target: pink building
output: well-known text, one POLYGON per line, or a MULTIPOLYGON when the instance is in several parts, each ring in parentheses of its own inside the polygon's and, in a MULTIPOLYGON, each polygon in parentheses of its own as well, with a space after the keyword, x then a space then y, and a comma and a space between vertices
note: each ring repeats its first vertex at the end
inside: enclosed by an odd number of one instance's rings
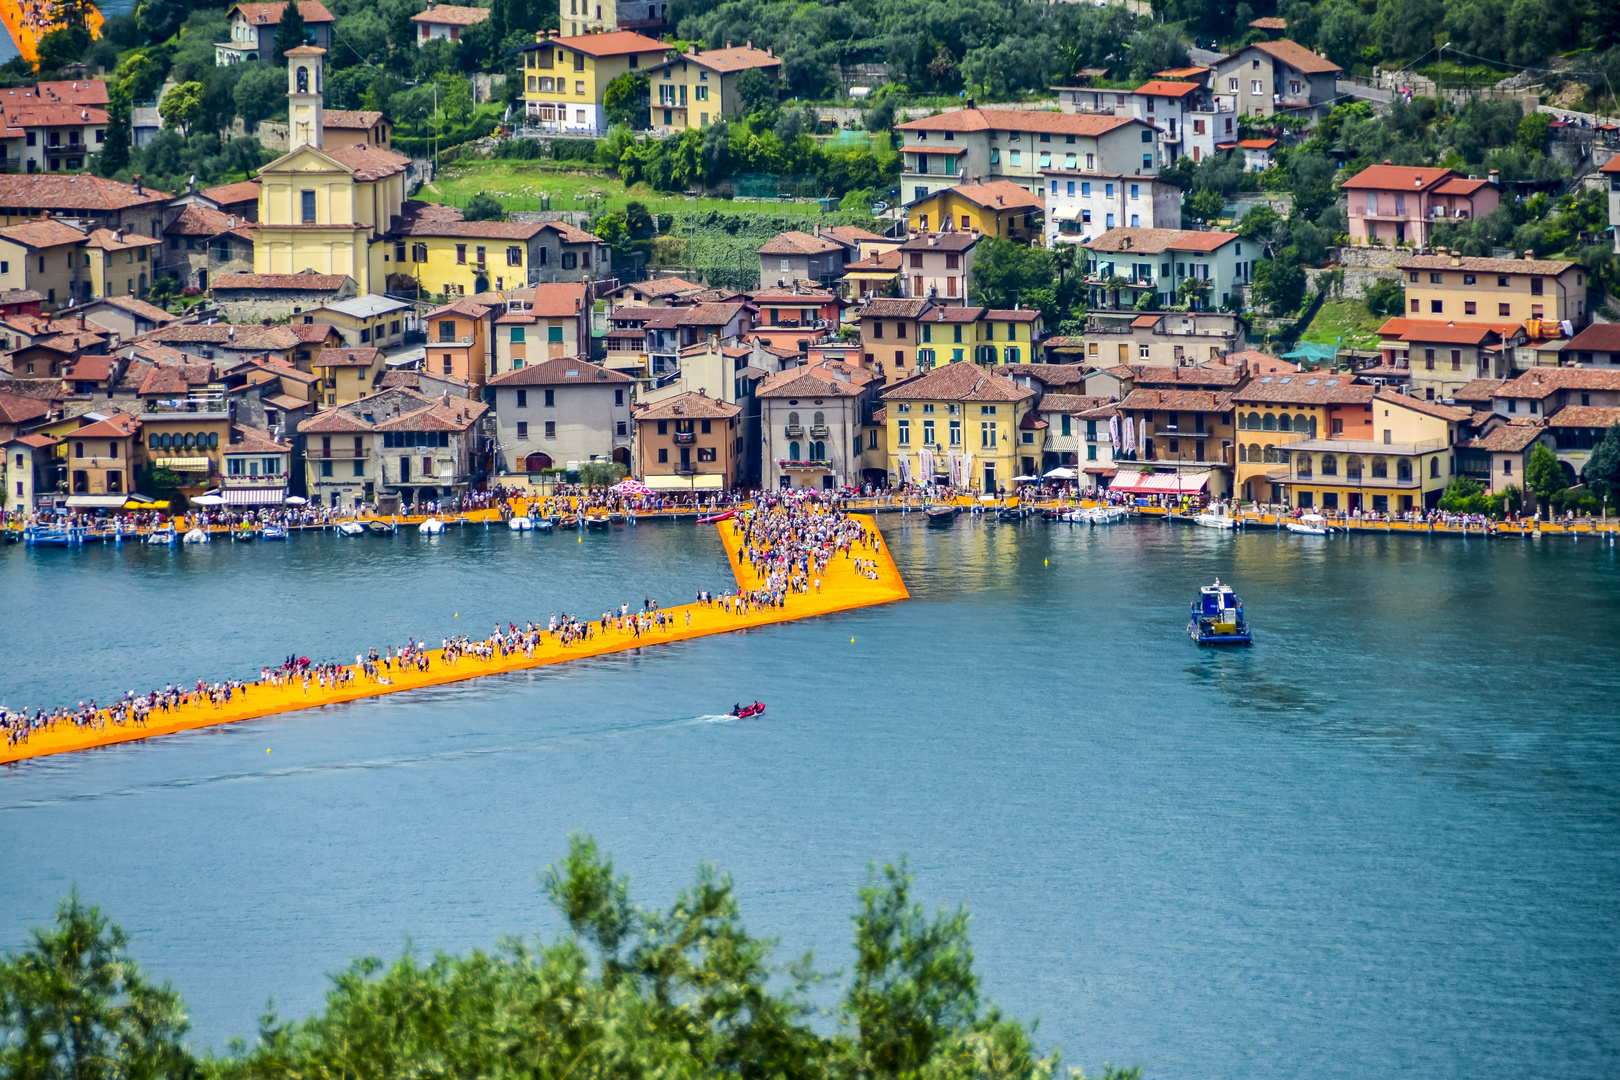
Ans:
POLYGON ((1400 166, 1386 164, 1369 167, 1341 185, 1348 197, 1349 235, 1353 244, 1409 242, 1419 247, 1430 246, 1432 225, 1440 221, 1470 219, 1488 214, 1499 205, 1499 185, 1494 170, 1488 180, 1466 177, 1450 169, 1400 166))

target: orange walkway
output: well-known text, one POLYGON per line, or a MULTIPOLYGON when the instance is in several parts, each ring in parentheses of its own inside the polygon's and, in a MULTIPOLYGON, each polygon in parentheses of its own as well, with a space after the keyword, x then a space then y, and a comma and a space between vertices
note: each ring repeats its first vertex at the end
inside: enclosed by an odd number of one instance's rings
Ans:
MULTIPOLYGON (((181 706, 176 712, 150 714, 146 728, 107 725, 105 730, 82 729, 61 723, 54 730, 36 730, 24 744, 0 747, 0 763, 96 747, 355 700, 661 644, 904 600, 909 595, 879 533, 880 547, 856 547, 852 556, 876 563, 876 581, 858 574, 849 555, 834 556, 823 577, 821 591, 789 595, 784 607, 757 610, 746 615, 727 614, 718 600, 709 605, 688 604, 663 609, 673 622, 665 632, 597 631, 594 636, 565 647, 546 635, 530 659, 519 651, 485 661, 466 655, 447 667, 441 650, 431 650, 429 670, 384 672, 393 682, 383 686, 360 675, 348 686, 323 689, 314 681, 306 695, 300 683, 282 687, 250 684, 246 694, 233 694, 232 703, 216 709, 206 702, 181 706)), ((742 568, 732 521, 717 526, 734 574, 742 590, 762 585, 751 569, 742 568)), ((865 516, 858 518, 875 533, 875 520, 865 516)), ((513 612, 513 620, 530 617, 513 612)))

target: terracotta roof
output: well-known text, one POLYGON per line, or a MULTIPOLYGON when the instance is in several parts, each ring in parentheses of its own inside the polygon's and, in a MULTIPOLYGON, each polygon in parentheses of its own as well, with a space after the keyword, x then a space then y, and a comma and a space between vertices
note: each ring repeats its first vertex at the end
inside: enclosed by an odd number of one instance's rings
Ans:
POLYGON ((1030 323, 1040 319, 1042 315, 1041 310, 1028 308, 1021 308, 1017 309, 988 309, 985 313, 985 319, 992 321, 1030 323))
POLYGON ((847 273, 868 272, 882 272, 899 271, 902 267, 903 257, 898 248, 876 253, 871 257, 846 264, 845 269, 847 273))
POLYGON ((322 342, 335 332, 336 328, 332 324, 321 322, 299 323, 289 324, 289 327, 301 343, 313 344, 322 342))
POLYGON ((1077 395, 1049 393, 1043 396, 1038 406, 1039 412, 1064 413, 1074 414, 1113 404, 1113 399, 1105 395, 1077 395))
POLYGON ((1548 421, 1549 427, 1607 428, 1620 422, 1620 407, 1569 405, 1557 411, 1548 421))
MULTIPOLYGON (((203 189, 199 192, 202 196, 222 205, 251 201, 258 202, 260 186, 257 181, 244 181, 203 189)), ((324 115, 331 116, 330 112, 324 115)))
POLYGON ((559 37, 524 48, 551 46, 577 51, 596 58, 645 53, 663 53, 670 47, 661 41, 628 30, 568 37, 559 37))
POLYGON ((1589 368, 1560 368, 1533 369, 1500 384, 1492 396, 1498 398, 1543 399, 1560 390, 1573 389, 1620 391, 1620 371, 1589 368))
POLYGON ((881 395, 886 400, 942 400, 1000 402, 1016 402, 1035 397, 1037 391, 1020 386, 1004 375, 991 373, 968 360, 937 368, 892 387, 881 395))
POLYGON ((43 449, 57 445, 59 440, 51 438, 42 434, 35 433, 31 434, 18 436, 11 441, 15 443, 21 443, 37 449, 43 449))
POLYGON ((1271 138, 1266 139, 1249 139, 1239 140, 1238 146, 1247 149, 1270 149, 1276 146, 1278 140, 1271 138))
POLYGON ((1426 414, 1454 422, 1465 422, 1471 420, 1473 410, 1465 408, 1445 405, 1404 394, 1400 394, 1385 388, 1379 388, 1374 400, 1407 407, 1426 414))
POLYGON ((1524 451, 1546 432, 1546 422, 1540 420, 1533 422, 1513 422, 1497 426, 1484 435, 1457 443, 1460 448, 1477 449, 1495 452, 1515 453, 1524 451))
POLYGON ((728 324, 747 308, 742 303, 706 303, 684 310, 676 325, 683 326, 723 326, 728 324))
POLYGON ((1321 57, 1307 48, 1291 40, 1285 39, 1276 41, 1255 43, 1249 47, 1259 50, 1293 68, 1306 74, 1322 74, 1341 71, 1340 67, 1321 57))
POLYGON ((934 308, 926 314, 923 321, 932 324, 944 323, 949 324, 971 324, 978 321, 988 310, 980 306, 959 305, 943 305, 934 308))
POLYGON ((644 298, 661 298, 687 292, 699 291, 704 287, 677 277, 666 277, 622 285, 612 293, 617 296, 630 292, 640 293, 644 298))
MULTIPOLYGON (((178 317, 157 306, 135 297, 115 294, 100 298, 103 303, 127 312, 141 319, 162 325, 176 321, 178 317)), ((87 318, 93 318, 92 312, 87 318)))
POLYGON ((1169 81, 1154 80, 1146 83, 1136 89, 1132 93, 1150 96, 1183 97, 1199 89, 1201 85, 1191 82, 1169 81))
POLYGON ((562 242, 572 244, 582 244, 601 243, 600 238, 593 234, 566 222, 555 221, 542 224, 540 228, 552 230, 558 233, 562 242))
POLYGON ((408 167, 410 159, 373 145, 365 144, 353 144, 319 151, 353 172, 356 181, 371 181, 402 172, 408 167))
POLYGON ((1478 344, 1490 336, 1509 337, 1518 328, 1518 324, 1462 323, 1417 320, 1397 317, 1388 320, 1376 331, 1381 337, 1413 341, 1464 344, 1478 344))
POLYGON ((339 290, 349 278, 341 274, 326 275, 314 273, 301 272, 289 274, 224 274, 215 279, 210 291, 238 289, 265 291, 288 290, 328 292, 339 290))
POLYGON ((1162 315, 1153 314, 1139 316, 1133 319, 1130 325, 1134 328, 1151 328, 1157 326, 1163 317, 1162 315))
POLYGON ((448 314, 455 314, 474 319, 479 319, 484 317, 492 310, 492 306, 481 303, 472 298, 465 297, 434 309, 422 317, 426 319, 432 319, 448 314))
POLYGON ((1031 411, 1026 413, 1021 420, 1019 424, 1020 429, 1025 430, 1043 430, 1049 428, 1049 423, 1041 419, 1036 412, 1031 411))
POLYGON ((34 89, 38 97, 42 101, 75 105, 106 105, 109 99, 106 81, 99 79, 83 79, 85 80, 43 81, 37 83, 34 89))
POLYGON ((1229 242, 1240 239, 1239 234, 1219 231, 1197 231, 1170 229, 1117 227, 1086 243, 1086 247, 1095 251, 1114 253, 1120 252, 1154 254, 1169 250, 1212 252, 1229 242))
POLYGON ((328 347, 321 349, 310 366, 327 368, 344 367, 372 367, 377 361, 382 351, 373 347, 328 347))
POLYGON ((1253 20, 1248 24, 1251 28, 1271 30, 1286 30, 1288 25, 1286 19, 1279 17, 1261 17, 1253 20))
POLYGON ((740 414, 741 409, 737 406, 694 392, 687 392, 644 407, 636 413, 637 421, 675 420, 682 419, 731 419, 740 414))
POLYGON ((838 396, 847 397, 858 396, 871 383, 877 380, 876 372, 835 361, 824 361, 816 364, 791 368, 787 370, 768 374, 755 390, 755 397, 780 398, 838 396))
POLYGON ((109 120, 107 112, 101 109, 67 104, 32 104, 17 106, 5 103, 4 115, 5 135, 12 138, 22 137, 27 129, 45 127, 80 127, 86 125, 105 125, 109 120))
POLYGON ((757 253, 763 255, 775 255, 820 254, 840 250, 840 244, 796 230, 792 230, 780 234, 757 249, 757 253))
POLYGON ((11 424, 18 424, 44 416, 49 413, 49 406, 36 399, 0 392, 0 422, 11 424))
POLYGON ((1470 381, 1452 394, 1453 399, 1462 402, 1488 402, 1494 395, 1495 390, 1503 386, 1506 380, 1491 378, 1478 378, 1470 381))
POLYGON ((1121 409, 1131 409, 1216 412, 1222 412, 1230 407, 1234 395, 1230 392, 1217 392, 1201 390, 1157 389, 1138 388, 1134 390, 1118 404, 1121 409))
POLYGON ((1620 324, 1612 323, 1594 323, 1578 333, 1571 340, 1566 348, 1578 350, 1620 352, 1620 324))
POLYGON ((665 62, 686 61, 719 73, 724 74, 750 69, 781 67, 782 60, 763 50, 746 47, 691 51, 665 62))
POLYGON ((130 185, 86 174, 40 174, 0 173, 0 205, 26 210, 72 210, 102 213, 168 201, 171 195, 148 188, 139 193, 130 185))
MULTIPOLYGON (((464 432, 473 426, 488 410, 488 405, 471 399, 452 396, 448 406, 436 402, 418 410, 378 422, 376 426, 376 431, 433 431, 464 432)), ((401 390, 397 393, 413 393, 407 390, 401 390)), ((423 395, 412 394, 419 399, 423 395)))
POLYGON ((745 294, 749 299, 757 303, 779 306, 787 306, 818 307, 829 303, 842 302, 841 298, 830 292, 814 291, 805 291, 795 292, 784 289, 767 289, 745 294))
POLYGON ((135 434, 141 426, 140 421, 134 417, 121 412, 114 412, 101 419, 67 433, 64 437, 69 439, 92 438, 124 438, 135 434))
POLYGON ((266 326, 254 324, 234 325, 223 322, 209 325, 193 324, 173 325, 149 331, 130 340, 134 343, 152 342, 172 345, 178 343, 199 343, 215 345, 232 350, 246 352, 261 350, 282 352, 299 344, 299 337, 287 325, 274 325, 266 326))
POLYGON ((1208 385, 1235 387, 1247 378, 1248 374, 1240 365, 1212 364, 1204 367, 1131 365, 1131 373, 1137 385, 1164 386, 1189 385, 1193 386, 1208 385))
POLYGON ((89 236, 86 247, 114 252, 161 246, 161 240, 143 236, 133 231, 115 230, 100 228, 92 231, 89 236))
POLYGON ((298 432, 308 434, 370 433, 374 426, 340 408, 325 410, 299 423, 298 432))
POLYGON ((910 121, 895 126, 897 131, 954 131, 959 132, 997 130, 1087 136, 1095 137, 1139 121, 1129 117, 1016 110, 994 110, 971 108, 910 121))
MULTIPOLYGON (((1015 183, 1005 180, 996 180, 981 184, 964 184, 942 189, 934 194, 947 193, 961 197, 980 207, 1014 210, 1028 208, 1040 209, 1044 205, 1041 198, 1015 183)), ((925 200, 917 199, 912 204, 925 200)))
POLYGON ((633 382, 632 378, 622 373, 605 368, 575 357, 562 357, 526 365, 522 368, 504 373, 489 379, 486 385, 493 387, 612 385, 633 382))
POLYGON ((0 228, 0 238, 34 249, 40 249, 82 242, 87 239, 87 235, 78 229, 53 219, 42 219, 25 222, 21 224, 0 228))
POLYGON ((292 449, 290 445, 279 441, 260 430, 240 425, 233 425, 231 437, 232 441, 220 449, 226 453, 288 453, 292 449))
POLYGON ((1034 363, 1017 365, 1015 374, 1022 376, 1026 375, 1048 387, 1059 386, 1082 385, 1087 371, 1081 364, 1047 364, 1034 363))
POLYGON ((324 130, 369 130, 384 119, 384 114, 378 111, 322 109, 322 125, 324 130))
POLYGON ((1173 80, 1178 81, 1197 78, 1209 74, 1209 67, 1189 66, 1158 71, 1151 73, 1157 78, 1173 80))
POLYGON ((1435 189, 1437 194, 1456 196, 1470 196, 1482 188, 1489 186, 1489 180, 1473 179, 1466 179, 1459 176, 1448 180, 1435 189))
MULTIPOLYGON (((287 4, 282 3, 241 3, 235 5, 226 12, 227 18, 234 13, 240 11, 249 23, 256 26, 273 26, 279 22, 287 4)), ((299 0, 297 7, 305 22, 335 22, 334 18, 319 0, 299 0)))
POLYGON ((418 217, 407 221, 403 229, 396 231, 394 235, 411 236, 506 240, 529 240, 540 233, 546 226, 538 224, 523 224, 510 222, 451 220, 433 217, 422 218, 418 217))
POLYGON ((1446 168, 1396 166, 1387 164, 1370 166, 1340 184, 1343 189, 1392 190, 1406 192, 1427 190, 1459 176, 1453 170, 1446 168))
POLYGON ((1414 257, 1400 264, 1400 269, 1429 270, 1454 270, 1504 274, 1526 274, 1556 276, 1579 265, 1575 262, 1561 260, 1503 259, 1463 256, 1454 263, 1452 256, 1436 255, 1414 257))
POLYGON ((919 251, 924 252, 932 251, 961 253, 976 245, 979 238, 969 233, 949 232, 950 233, 921 234, 911 237, 896 250, 907 252, 919 251))
POLYGON ((830 234, 849 244, 854 245, 864 242, 881 242, 890 239, 857 226, 845 225, 828 227, 820 227, 819 232, 823 234, 830 234))
POLYGON ((1605 173, 1620 173, 1620 155, 1615 155, 1608 160, 1605 164, 1601 166, 1599 171, 1605 173))
POLYGON ((142 381, 137 392, 144 397, 183 394, 189 392, 190 386, 183 368, 153 365, 142 381))
POLYGON ((412 16, 411 21, 431 24, 461 26, 469 26, 482 22, 490 16, 490 10, 486 8, 437 4, 430 7, 425 11, 412 16))
POLYGON ((920 317, 930 306, 930 300, 917 298, 904 299, 896 298, 875 298, 868 301, 861 310, 861 318, 903 318, 912 319, 920 317))

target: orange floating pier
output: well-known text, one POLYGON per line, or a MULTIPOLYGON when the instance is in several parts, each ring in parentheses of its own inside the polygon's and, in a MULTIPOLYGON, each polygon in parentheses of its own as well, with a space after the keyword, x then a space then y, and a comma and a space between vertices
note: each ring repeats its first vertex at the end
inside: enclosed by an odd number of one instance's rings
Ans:
MULTIPOLYGON (((219 708, 204 700, 149 714, 146 726, 117 725, 99 718, 95 727, 80 728, 69 722, 34 730, 24 742, 0 747, 0 763, 87 749, 432 686, 796 620, 904 600, 910 596, 872 517, 855 515, 876 542, 835 554, 822 574, 819 589, 788 594, 782 606, 728 612, 720 601, 661 608, 668 621, 665 628, 642 631, 594 628, 592 636, 567 645, 543 633, 531 657, 518 650, 484 660, 466 654, 447 664, 442 650, 430 650, 428 671, 398 667, 386 672, 388 684, 374 682, 357 672, 354 681, 322 688, 313 679, 307 691, 299 679, 282 686, 253 683, 219 708), (855 559, 871 564, 870 569, 857 569, 855 559)), ((724 521, 717 526, 739 588, 745 591, 765 587, 756 573, 741 560, 737 521, 724 521)))
MULTIPOLYGON (((47 33, 58 27, 51 22, 50 10, 52 5, 49 0, 0 0, 0 17, 22 57, 34 66, 38 67, 38 47, 40 39, 47 33)), ((101 12, 92 5, 86 5, 85 25, 93 38, 99 38, 105 20, 101 12)))

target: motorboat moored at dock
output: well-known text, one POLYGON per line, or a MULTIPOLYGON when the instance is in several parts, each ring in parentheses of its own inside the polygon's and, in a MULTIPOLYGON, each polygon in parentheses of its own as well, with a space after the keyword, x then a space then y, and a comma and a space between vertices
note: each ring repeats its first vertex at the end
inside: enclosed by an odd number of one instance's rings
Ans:
POLYGON ((929 524, 938 524, 947 525, 952 523, 960 511, 958 507, 953 505, 941 506, 937 505, 928 507, 923 511, 929 524))
POLYGON ((1298 520, 1286 522, 1284 526, 1287 531, 1303 534, 1314 535, 1327 535, 1333 531, 1321 515, 1310 514, 1301 516, 1298 520))
POLYGON ((397 524, 393 522, 387 522, 379 520, 371 520, 366 522, 365 528, 375 536, 394 536, 397 532, 397 524))
POLYGON ((358 522, 354 521, 344 521, 338 523, 335 528, 337 533, 342 536, 351 537, 363 535, 366 531, 365 526, 358 522))
POLYGON ((705 516, 702 516, 697 519, 697 524, 703 524, 716 523, 734 518, 735 510, 726 510, 705 516))
POLYGON ((1192 519, 1195 524, 1202 527, 1230 530, 1235 528, 1235 522, 1233 518, 1227 515, 1207 512, 1194 515, 1192 519))
POLYGON ((507 523, 510 530, 516 532, 533 530, 534 525, 531 519, 526 516, 519 516, 509 519, 507 523))
POLYGON ((1200 645, 1247 645, 1253 642, 1246 622, 1242 602, 1230 587, 1221 583, 1217 577, 1213 585, 1200 588, 1200 597, 1191 602, 1191 618, 1187 628, 1191 638, 1200 645))
POLYGON ((262 527, 260 535, 263 540, 283 540, 287 539, 288 533, 284 527, 271 524, 267 524, 262 527))
POLYGON ((445 526, 443 521, 435 517, 430 517, 418 525, 418 532, 425 535, 440 535, 444 530, 445 526))

